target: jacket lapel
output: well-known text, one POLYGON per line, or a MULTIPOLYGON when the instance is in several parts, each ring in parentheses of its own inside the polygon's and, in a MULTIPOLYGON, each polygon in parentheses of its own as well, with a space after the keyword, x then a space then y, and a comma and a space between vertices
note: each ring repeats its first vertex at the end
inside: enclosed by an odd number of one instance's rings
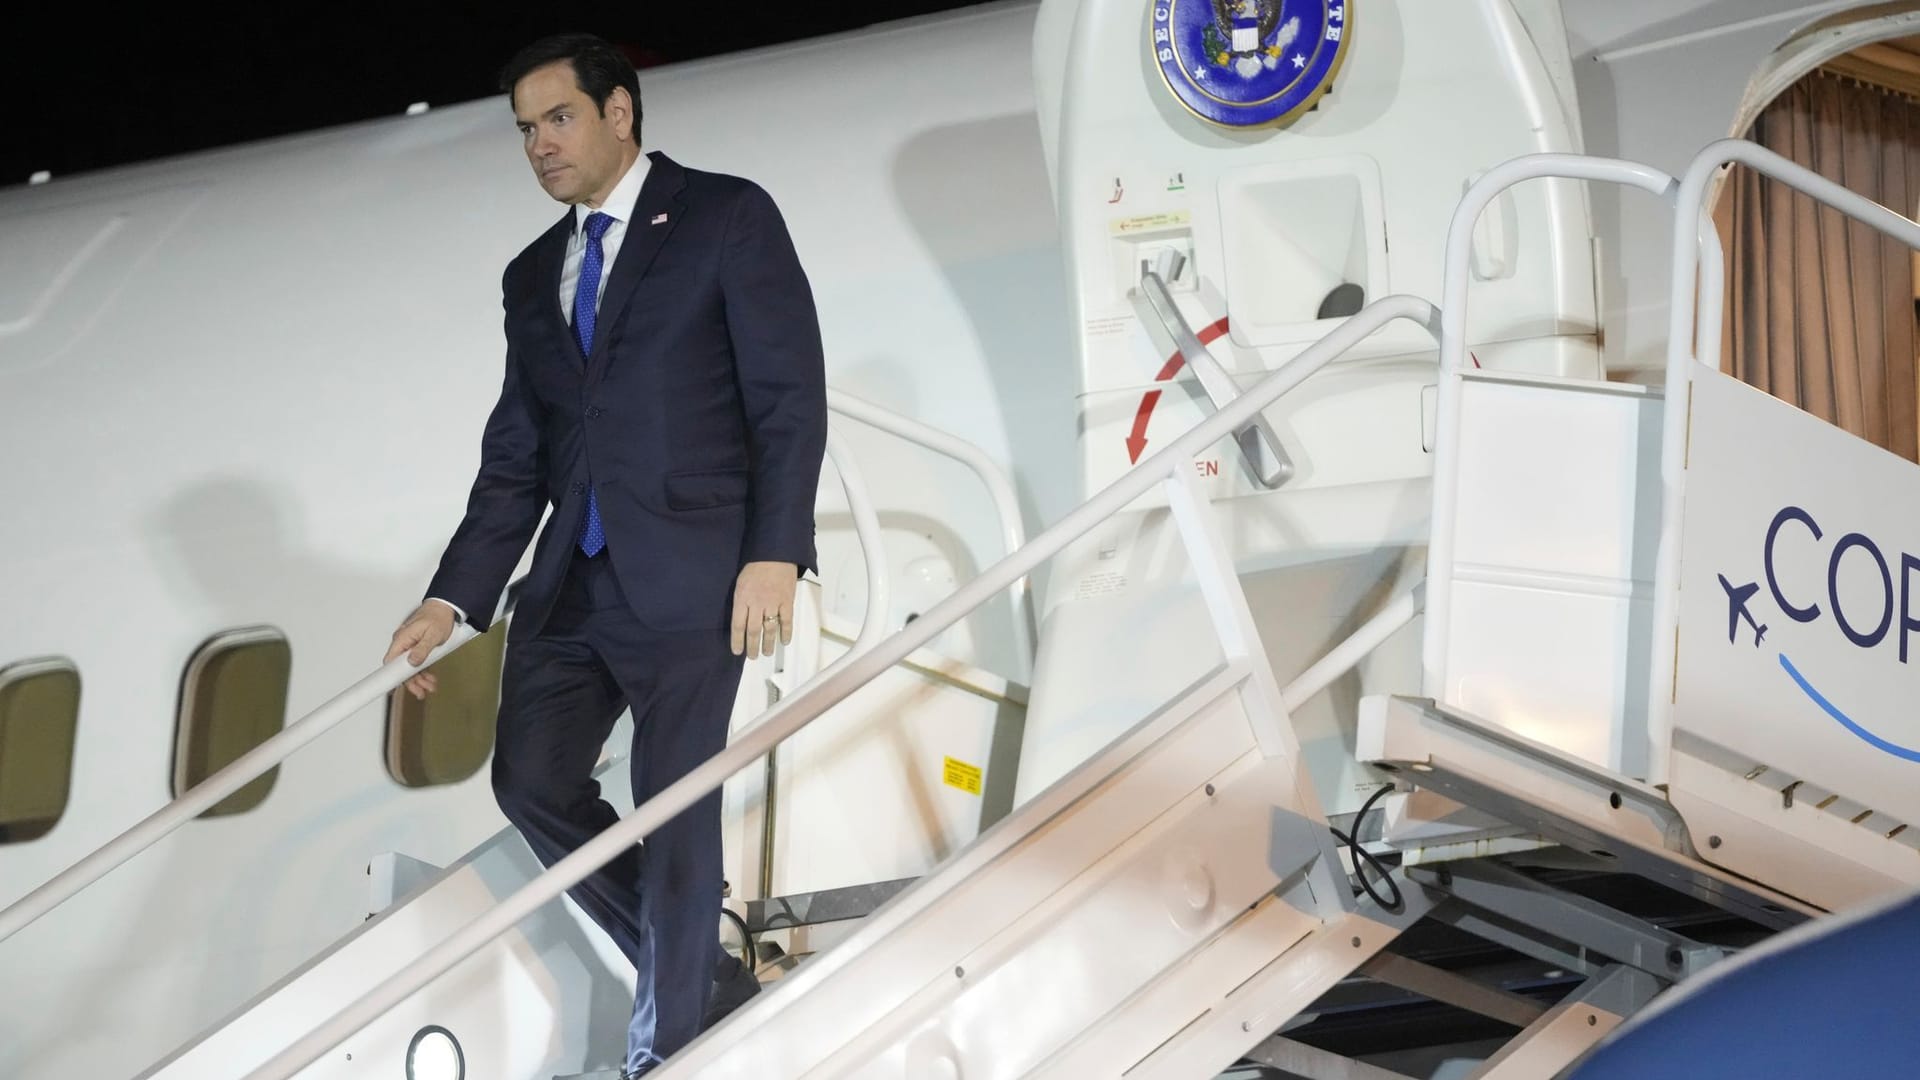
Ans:
POLYGON ((613 328, 628 306, 637 287, 682 216, 685 170, 665 155, 657 151, 649 154, 650 166, 608 280, 596 321, 596 331, 592 354, 588 358, 588 381, 593 382, 605 371, 610 333, 600 332, 613 328))
POLYGON ((548 330, 564 339, 559 355, 570 358, 576 365, 585 362, 567 315, 560 307, 560 288, 566 248, 575 223, 575 212, 570 206, 566 213, 540 241, 538 283, 542 290, 537 309, 544 314, 548 330))

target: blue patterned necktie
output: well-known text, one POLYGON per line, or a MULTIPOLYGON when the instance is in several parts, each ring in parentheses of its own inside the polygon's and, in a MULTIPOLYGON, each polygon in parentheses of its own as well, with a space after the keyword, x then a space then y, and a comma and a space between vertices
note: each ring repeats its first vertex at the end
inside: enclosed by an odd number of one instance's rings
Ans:
MULTIPOLYGON (((587 217, 585 224, 586 244, 574 299, 573 325, 583 358, 591 355, 595 329, 597 302, 604 258, 602 240, 605 232, 616 220, 607 214, 596 211, 587 217)), ((588 505, 578 542, 583 553, 590 557, 597 555, 605 546, 605 535, 597 505, 594 485, 590 480, 587 486, 588 505)))

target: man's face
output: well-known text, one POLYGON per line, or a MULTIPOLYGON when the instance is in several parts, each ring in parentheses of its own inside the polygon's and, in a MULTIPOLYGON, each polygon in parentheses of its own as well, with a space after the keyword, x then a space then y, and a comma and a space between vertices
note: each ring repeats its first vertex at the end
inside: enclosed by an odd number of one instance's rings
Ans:
POLYGON ((617 87, 606 101, 605 116, 578 86, 570 62, 559 61, 531 71, 514 85, 513 102, 517 125, 522 134, 525 152, 543 189, 556 200, 572 205, 584 201, 595 204, 603 200, 618 180, 630 146, 631 106, 626 90, 617 87))

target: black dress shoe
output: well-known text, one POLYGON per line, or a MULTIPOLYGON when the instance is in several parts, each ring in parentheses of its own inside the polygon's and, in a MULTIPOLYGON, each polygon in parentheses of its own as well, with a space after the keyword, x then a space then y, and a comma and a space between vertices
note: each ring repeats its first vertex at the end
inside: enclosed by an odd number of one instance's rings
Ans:
POLYGON ((739 958, 723 951, 716 963, 708 1007, 701 1026, 702 1032, 712 1027, 762 990, 758 980, 739 958))

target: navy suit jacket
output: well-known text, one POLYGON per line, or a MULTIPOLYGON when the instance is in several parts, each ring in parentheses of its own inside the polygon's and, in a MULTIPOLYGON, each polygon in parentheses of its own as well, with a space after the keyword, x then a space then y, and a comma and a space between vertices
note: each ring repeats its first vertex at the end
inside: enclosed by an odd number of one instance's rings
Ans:
POLYGON ((573 209, 510 262, 502 279, 507 362, 501 395, 485 426, 480 465, 464 518, 451 540, 426 595, 457 603, 482 630, 549 504, 554 510, 539 539, 510 637, 516 641, 537 633, 551 610, 584 519, 589 482, 594 485, 612 563, 637 620, 659 631, 727 628, 736 576, 747 561, 781 561, 816 570, 813 510, 826 439, 824 364, 814 299, 782 218, 766 191, 741 178, 686 169, 656 151, 601 299, 591 354, 583 357, 559 302, 559 285, 573 209))

